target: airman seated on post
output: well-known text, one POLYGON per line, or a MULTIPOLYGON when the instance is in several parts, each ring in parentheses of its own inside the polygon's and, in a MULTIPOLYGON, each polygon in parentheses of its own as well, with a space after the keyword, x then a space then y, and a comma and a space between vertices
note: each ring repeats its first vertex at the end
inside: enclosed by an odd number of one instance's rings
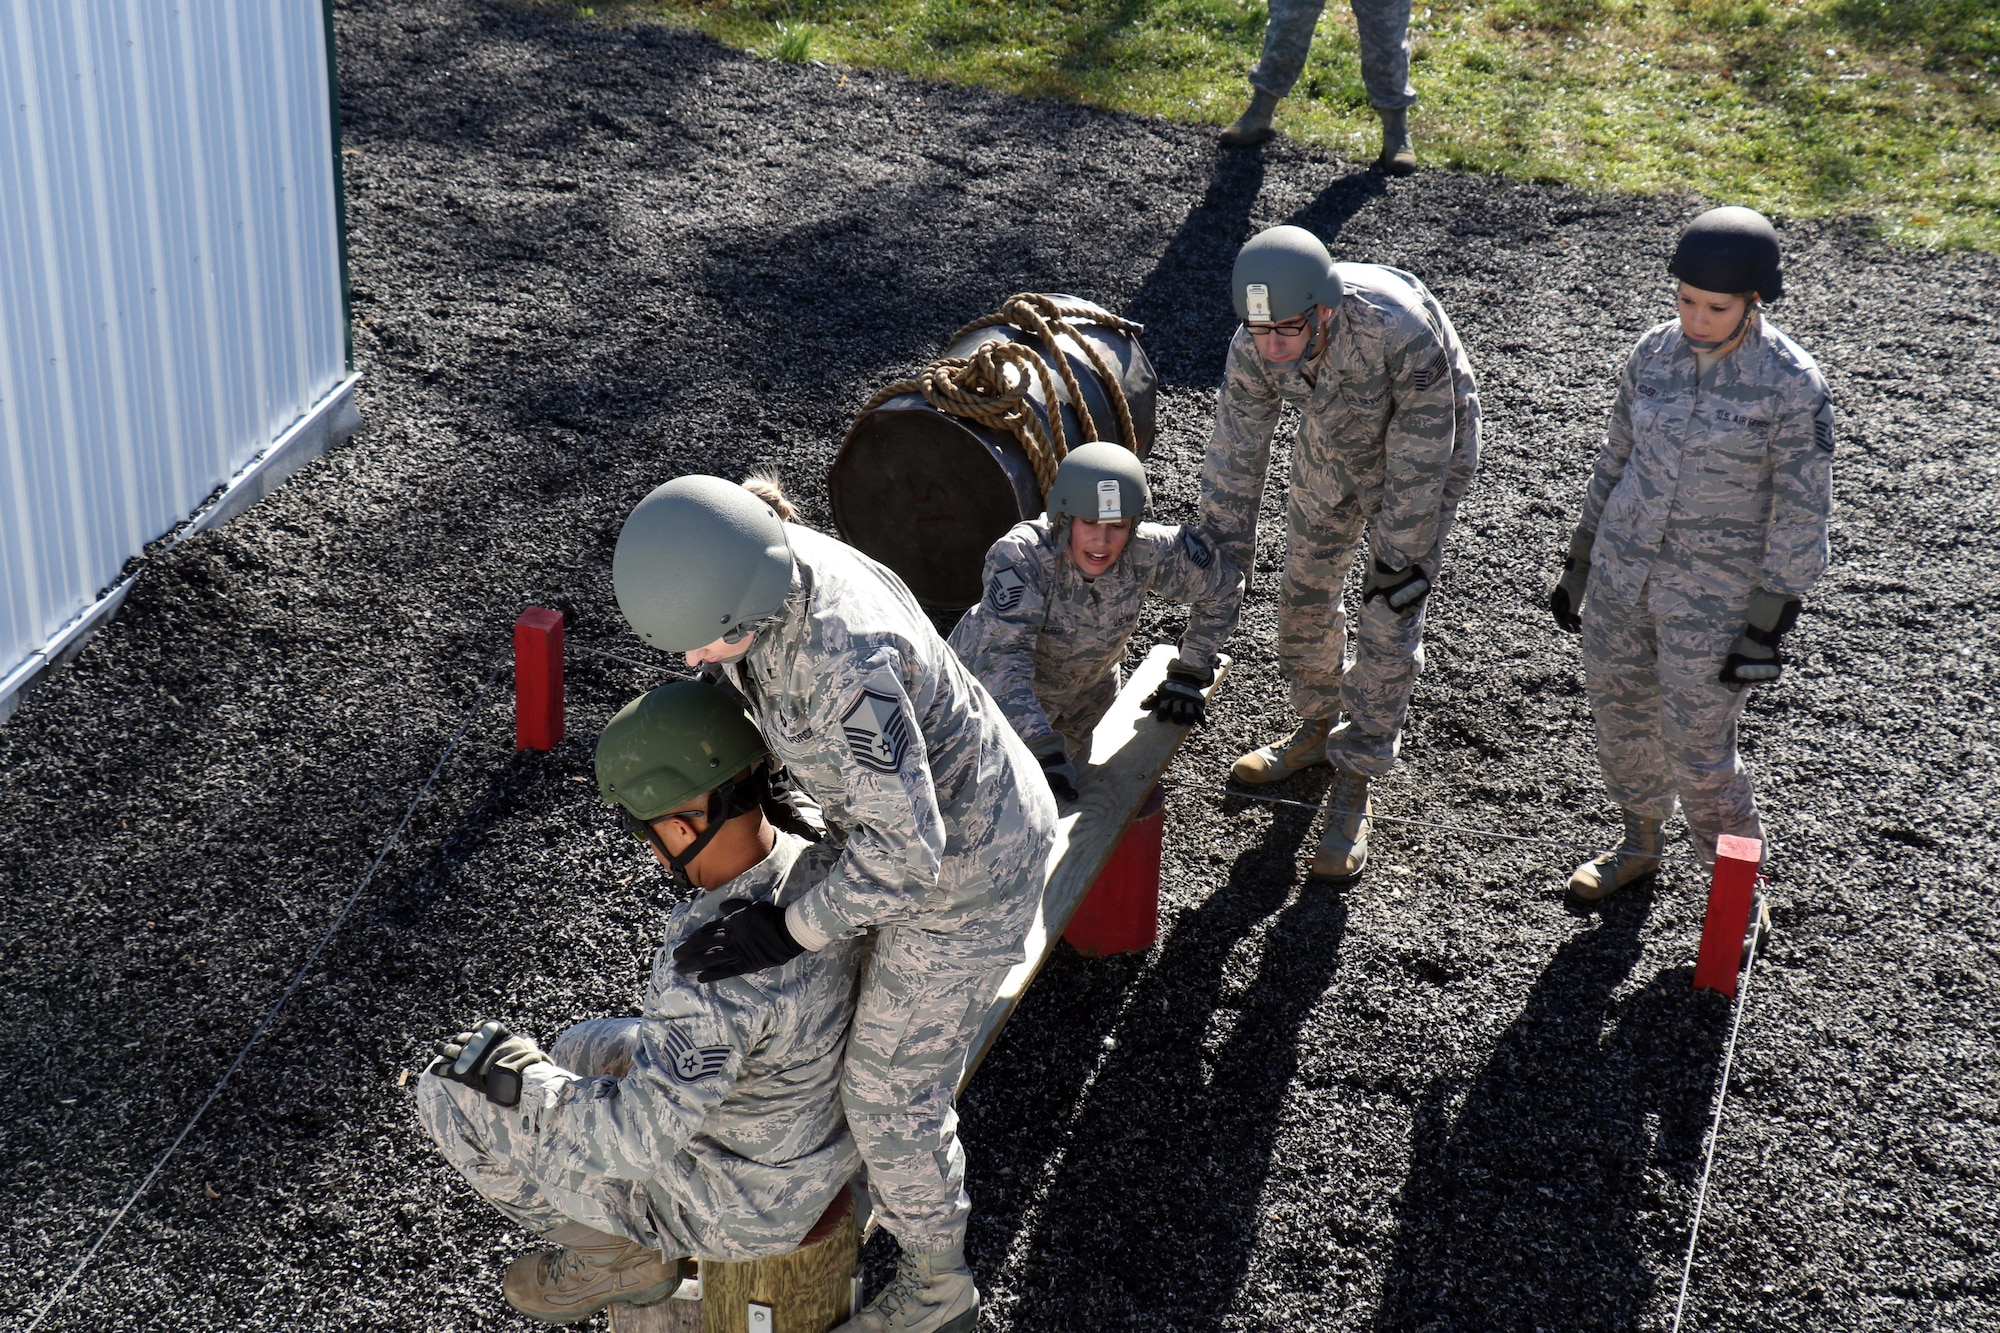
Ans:
POLYGON ((852 1014, 862 940, 839 940, 773 967, 709 983, 676 969, 675 953, 718 919, 766 902, 779 908, 825 877, 830 851, 798 835, 814 831, 771 797, 768 749, 738 700, 709 684, 680 680, 652 691, 622 709, 605 728, 595 752, 599 792, 680 882, 703 892, 673 909, 638 1016, 597 1019, 569 1027, 544 1055, 531 1040, 490 1022, 445 1042, 418 1086, 419 1115, 449 1161, 502 1214, 563 1248, 516 1257, 502 1285, 513 1308, 545 1323, 577 1323, 612 1303, 647 1304, 670 1296, 682 1279, 685 1258, 744 1260, 791 1252, 860 1169, 839 1094, 841 1064, 852 1014))
POLYGON ((1094 441, 1068 453, 1048 491, 1046 515, 1015 525, 992 546, 985 561, 985 596, 956 626, 949 643, 988 690, 1037 758, 1058 798, 1076 800, 1074 755, 1087 757, 1090 733, 1118 694, 1124 650, 1139 621, 1147 592, 1193 604, 1180 652, 1159 691, 1143 702, 1162 720, 1186 726, 1205 719, 1204 688, 1214 680, 1214 656, 1236 625, 1245 583, 1237 570, 1196 527, 1139 522, 1151 499, 1142 462, 1121 445, 1094 441))

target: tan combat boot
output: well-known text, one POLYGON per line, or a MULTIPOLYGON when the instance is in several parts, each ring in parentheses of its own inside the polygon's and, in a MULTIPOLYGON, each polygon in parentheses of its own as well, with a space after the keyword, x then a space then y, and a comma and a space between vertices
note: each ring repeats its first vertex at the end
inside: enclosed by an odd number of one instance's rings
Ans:
POLYGON ((1377 109, 1383 125, 1383 139, 1381 151, 1375 164, 1377 170, 1385 174, 1399 177, 1413 174, 1417 169, 1417 160, 1409 137, 1407 109, 1377 109))
POLYGON ((1662 849, 1662 820, 1640 817, 1627 812, 1624 817, 1624 836, 1619 850, 1606 852, 1577 868, 1569 879, 1568 888, 1571 895, 1584 902, 1597 902, 1634 883, 1652 876, 1658 871, 1662 849))
POLYGON ((1337 776, 1325 803, 1326 820, 1310 871, 1312 878, 1343 883, 1356 879, 1365 868, 1369 854, 1369 836, 1372 824, 1372 803, 1367 776, 1337 769, 1337 776))
POLYGON ((546 1324, 565 1325, 582 1322, 611 1304, 647 1305, 669 1297, 681 1283, 683 1262, 663 1260, 659 1252, 571 1221, 544 1237, 564 1248, 519 1256, 509 1264, 503 1283, 504 1298, 520 1313, 546 1324))
POLYGON ((1225 147, 1244 147, 1262 143, 1274 137, 1273 121, 1279 98, 1272 94, 1261 90, 1253 90, 1253 97, 1247 108, 1234 123, 1220 132, 1219 141, 1225 147))
POLYGON ((1308 768, 1328 762, 1324 746, 1333 724, 1331 718, 1305 719, 1289 737, 1262 747, 1239 758, 1232 767, 1232 776, 1238 781, 1252 785, 1266 785, 1278 782, 1308 768))
POLYGON ((961 1246, 940 1254, 902 1253, 896 1275, 865 1309, 838 1327, 832 1333, 972 1333, 978 1322, 980 1298, 961 1246))

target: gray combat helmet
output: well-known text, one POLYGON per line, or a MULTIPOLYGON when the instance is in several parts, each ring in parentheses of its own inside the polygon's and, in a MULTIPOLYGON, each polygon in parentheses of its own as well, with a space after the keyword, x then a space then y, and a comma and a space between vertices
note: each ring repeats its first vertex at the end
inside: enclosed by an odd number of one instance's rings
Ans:
POLYGON ((1072 516, 1096 522, 1141 518, 1151 500, 1142 460, 1120 444, 1100 441, 1087 443, 1071 450, 1059 465, 1047 495, 1046 507, 1051 517, 1072 516))
POLYGON ((1667 269, 1673 276, 1702 291, 1725 294, 1754 292, 1766 303, 1782 296, 1781 247, 1774 227, 1761 213, 1743 206, 1723 206, 1701 213, 1683 230, 1667 269))
POLYGON ((1279 323, 1292 319, 1319 305, 1338 307, 1344 296, 1344 289, 1328 249, 1315 235, 1300 227, 1282 224, 1259 233, 1244 244, 1235 261, 1232 277, 1232 293, 1237 317, 1245 323, 1279 323))
POLYGON ((723 786, 768 755, 768 746, 738 699, 714 685, 692 680, 666 683, 625 705, 606 725, 597 742, 593 764, 601 799, 641 821, 653 820, 723 786))
POLYGON ((738 485, 713 476, 686 475, 655 488, 627 517, 615 548, 612 573, 618 606, 636 633, 653 647, 671 653, 687 653, 779 612, 790 591, 793 563, 783 523, 766 502, 738 485))

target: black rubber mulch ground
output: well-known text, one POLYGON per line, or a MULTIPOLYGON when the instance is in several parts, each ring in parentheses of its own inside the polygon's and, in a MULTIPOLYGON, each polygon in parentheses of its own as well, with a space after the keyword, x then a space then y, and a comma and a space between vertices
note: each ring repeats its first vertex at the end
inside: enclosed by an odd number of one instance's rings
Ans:
MULTIPOLYGON (((1688 985, 1704 887, 1688 863, 1594 918, 1565 913, 1560 878, 1614 827, 1595 774, 1575 647, 1538 609, 1627 348, 1668 310, 1660 257, 1692 201, 1635 201, 1434 171, 1393 183, 1315 151, 1218 156, 1208 131, 841 70, 765 65, 692 36, 445 2, 342 5, 338 14, 364 435, 243 518, 154 562, 121 618, 0 732, 0 965, 10 1097, 0 1124, 0 1308, 25 1327, 208 1093, 364 874, 473 700, 523 604, 566 607, 573 641, 635 656, 605 577, 615 529, 635 498, 674 472, 778 465, 821 525, 825 466, 853 407, 1015 289, 1079 291, 1139 318, 1166 385, 1155 474, 1166 516, 1186 518, 1226 334, 1228 260, 1252 228, 1288 219, 1318 229, 1342 257, 1409 267, 1450 307, 1482 374, 1488 451, 1438 594, 1402 772, 1377 794, 1382 813, 1564 839, 1553 848, 1385 825, 1367 879, 1346 893, 1303 884, 1309 814, 1183 792, 1172 798, 1161 944, 1146 956, 1053 962, 966 1100, 976 1256, 992 1329, 1660 1329, 1670 1321, 1728 1010, 1688 985)), ((1834 563, 1794 637, 1799 665, 1753 701, 1745 732, 1778 849, 1776 952, 1757 968, 1690 1304, 1688 1328, 1967 1329, 1997 1327, 1993 701, 2000 264, 1876 249, 1856 228, 1790 225, 1786 325, 1820 356, 1842 408, 1834 563)), ((514 755, 503 670, 437 787, 293 999, 44 1328, 521 1328, 497 1297, 498 1268, 521 1243, 435 1162, 400 1083, 433 1035, 488 1013, 540 1032, 631 1006, 666 904, 584 780, 595 726, 653 676, 641 666, 572 654, 570 740, 550 756, 514 755)), ((1289 727, 1270 652, 1272 524, 1227 698, 1172 771, 1184 785, 1218 782, 1230 756, 1289 727)))

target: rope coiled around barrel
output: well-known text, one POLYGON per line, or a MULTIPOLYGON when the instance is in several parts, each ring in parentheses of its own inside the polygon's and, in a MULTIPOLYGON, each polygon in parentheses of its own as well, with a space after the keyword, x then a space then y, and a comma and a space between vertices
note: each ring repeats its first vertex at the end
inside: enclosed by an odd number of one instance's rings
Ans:
POLYGON ((1062 302, 1044 294, 1018 293, 1008 298, 999 311, 966 324, 951 337, 951 344, 980 329, 1007 325, 1036 336, 1049 353, 1046 360, 1021 343, 990 341, 977 348, 972 356, 939 358, 913 378, 889 385, 871 397, 861 410, 866 413, 903 394, 921 393, 933 408, 1014 434, 1029 457, 1040 488, 1045 495, 1069 446, 1049 370, 1051 361, 1062 379, 1081 429, 1090 440, 1101 438, 1059 339, 1066 333, 1090 364, 1117 416, 1119 442, 1138 453, 1136 430, 1121 382, 1092 344, 1081 337, 1071 321, 1096 323, 1136 337, 1144 327, 1087 304, 1062 302), (1031 403, 1031 374, 1039 381, 1049 411, 1046 430, 1031 403))

